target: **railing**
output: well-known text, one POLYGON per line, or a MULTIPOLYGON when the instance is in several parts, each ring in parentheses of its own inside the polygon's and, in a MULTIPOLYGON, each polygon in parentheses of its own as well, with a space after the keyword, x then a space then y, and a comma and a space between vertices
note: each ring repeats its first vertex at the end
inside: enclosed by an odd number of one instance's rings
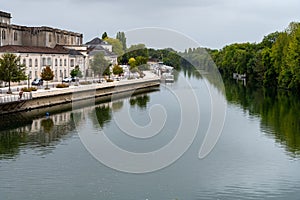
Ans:
POLYGON ((30 92, 24 92, 21 97, 20 99, 20 95, 16 94, 7 94, 0 96, 0 104, 2 104, 14 102, 18 102, 26 100, 28 100, 32 99, 32 93, 30 92))

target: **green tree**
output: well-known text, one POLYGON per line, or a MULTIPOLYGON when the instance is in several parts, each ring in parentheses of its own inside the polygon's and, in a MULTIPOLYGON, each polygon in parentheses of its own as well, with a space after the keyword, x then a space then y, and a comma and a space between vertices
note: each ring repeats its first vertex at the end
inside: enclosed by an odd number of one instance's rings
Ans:
POLYGON ((278 86, 282 87, 282 85, 287 85, 283 83, 287 76, 286 72, 286 70, 282 70, 282 67, 285 66, 286 58, 285 60, 287 53, 287 49, 289 41, 289 36, 286 31, 282 33, 280 33, 276 41, 273 45, 271 49, 271 61, 272 65, 268 67, 272 70, 273 74, 274 73, 273 77, 276 77, 276 80, 273 79, 273 82, 276 81, 276 87, 278 86), (284 73, 284 77, 283 75, 284 73))
POLYGON ((20 57, 18 57, 14 54, 3 54, 1 58, 0 59, 0 80, 7 82, 8 82, 9 86, 8 93, 12 93, 11 90, 10 83, 13 82, 18 82, 22 80, 26 80, 27 78, 25 74, 26 65, 20 64, 20 57))
POLYGON ((289 44, 287 50, 286 61, 286 65, 281 67, 286 69, 283 70, 287 71, 290 76, 286 76, 287 80, 283 80, 287 85, 284 86, 288 88, 288 89, 297 90, 300 92, 300 23, 298 24, 293 24, 294 26, 292 31, 290 35, 290 39, 289 44))
POLYGON ((99 81, 102 76, 103 76, 104 72, 107 73, 107 69, 109 72, 109 63, 105 58, 104 53, 100 52, 100 53, 94 55, 93 59, 91 61, 90 66, 91 64, 91 69, 93 70, 96 75, 97 73, 99 77, 99 81))
POLYGON ((72 78, 77 77, 81 78, 83 76, 81 71, 78 65, 74 67, 76 68, 72 70, 71 69, 70 75, 72 78))
POLYGON ((102 35, 102 39, 105 40, 108 36, 106 32, 105 31, 102 35))
POLYGON ((51 66, 47 66, 42 70, 41 77, 42 79, 46 81, 46 88, 44 89, 49 89, 48 85, 48 81, 49 81, 53 80, 54 76, 54 74, 50 67, 51 66))
POLYGON ((123 68, 118 65, 115 65, 113 68, 113 74, 118 75, 122 75, 120 74, 124 73, 123 68))
POLYGON ((146 57, 141 56, 137 56, 135 59, 136 61, 136 65, 139 66, 146 64, 147 64, 148 58, 146 57))
POLYGON ((117 39, 121 42, 123 49, 124 53, 126 51, 127 47, 126 41, 126 37, 124 32, 118 32, 116 36, 116 40, 117 39))
POLYGON ((117 39, 107 37, 105 40, 106 41, 110 44, 112 45, 112 51, 119 56, 123 55, 124 53, 122 43, 117 39))

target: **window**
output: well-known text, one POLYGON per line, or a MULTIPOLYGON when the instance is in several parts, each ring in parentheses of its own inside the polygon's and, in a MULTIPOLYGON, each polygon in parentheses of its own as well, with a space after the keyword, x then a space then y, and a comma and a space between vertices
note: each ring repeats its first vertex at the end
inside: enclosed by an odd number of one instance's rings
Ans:
POLYGON ((71 37, 71 43, 73 46, 74 41, 73 37, 71 37))
POLYGON ((47 65, 50 66, 52 65, 51 58, 49 56, 47 59, 47 65))
POLYGON ((42 66, 46 66, 46 58, 42 58, 42 66))
POLYGON ((26 59, 24 57, 23 61, 23 65, 27 66, 26 65, 26 59))
POLYGON ((67 59, 64 59, 64 66, 67 66, 67 59))
POLYGON ((32 71, 30 71, 29 73, 29 77, 31 80, 32 76, 32 71))
POLYGON ((17 41, 18 40, 18 36, 17 32, 14 32, 14 41, 17 41))
POLYGON ((57 43, 59 43, 59 35, 57 35, 57 43))
POLYGON ((38 59, 35 59, 35 67, 38 67, 38 59))
POLYGON ((37 75, 37 71, 35 71, 35 78, 39 77, 37 75))
POLYGON ((74 65, 74 59, 71 59, 70 62, 71 67, 74 67, 75 63, 74 65))
POLYGON ((29 66, 31 69, 32 65, 32 59, 30 57, 29 62, 29 66))
POLYGON ((62 70, 60 70, 60 77, 63 77, 62 70))
POLYGON ((58 61, 59 60, 55 59, 55 66, 58 66, 58 61))
POLYGON ((64 71, 64 77, 67 77, 66 68, 64 71))
POLYGON ((4 30, 2 30, 2 39, 5 40, 6 38, 6 31, 4 30))
POLYGON ((60 66, 62 66, 62 59, 60 59, 60 66))
POLYGON ((49 43, 53 42, 52 41, 52 36, 53 35, 49 34, 49 43))

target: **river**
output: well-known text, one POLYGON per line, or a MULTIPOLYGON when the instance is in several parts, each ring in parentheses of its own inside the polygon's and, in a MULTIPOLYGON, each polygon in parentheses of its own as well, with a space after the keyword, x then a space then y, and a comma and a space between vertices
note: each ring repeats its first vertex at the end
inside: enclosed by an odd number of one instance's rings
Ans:
MULTIPOLYGON (((100 102, 94 105, 90 104, 79 108, 46 109, 1 117, 0 140, 0 199, 10 200, 52 200, 65 199, 80 200, 84 199, 123 200, 157 200, 236 199, 299 199, 300 189, 300 104, 299 99, 291 94, 281 93, 274 94, 260 89, 254 89, 229 80, 224 80, 225 92, 219 89, 215 83, 196 73, 188 72, 181 72, 176 75, 176 80, 173 84, 161 85, 159 90, 117 99, 111 102, 100 102), (200 112, 199 125, 196 136, 187 151, 177 160, 161 169, 146 173, 130 173, 114 169, 104 162, 100 162, 84 142, 84 133, 99 134, 105 133, 106 137, 113 143, 129 152, 151 152, 163 147, 176 137, 176 131, 181 123, 182 110, 180 110, 180 102, 175 95, 176 91, 186 90, 188 86, 194 92, 200 112), (116 119, 117 115, 127 110, 132 120, 140 127, 144 127, 153 121, 148 113, 158 105, 163 108, 166 118, 162 128, 158 134, 146 139, 131 136, 123 133, 116 119), (209 127, 209 123, 212 118, 210 92, 214 92, 226 102, 226 116, 220 137, 212 150, 206 157, 199 159, 199 151, 209 127), (49 117, 44 116, 46 112, 50 113, 49 117)), ((119 168, 125 167, 125 163, 120 161, 125 158, 120 158, 119 168)), ((186 128, 186 135, 194 131, 186 128)), ((195 116, 193 112, 189 116, 195 116)))

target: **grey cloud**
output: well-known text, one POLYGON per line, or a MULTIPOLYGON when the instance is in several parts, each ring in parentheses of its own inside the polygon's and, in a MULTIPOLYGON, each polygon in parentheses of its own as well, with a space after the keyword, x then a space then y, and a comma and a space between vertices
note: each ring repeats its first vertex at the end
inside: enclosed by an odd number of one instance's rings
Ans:
POLYGON ((283 30, 292 21, 300 21, 300 15, 299 9, 300 5, 300 1, 296 0, 275 1, 273 0, 254 0, 250 1, 238 0, 156 0, 149 1, 133 0, 53 0, 12 0, 1 2, 1 10, 11 12, 13 17, 13 23, 27 25, 44 25, 76 31, 83 33, 86 41, 107 31, 112 37, 118 31, 125 31, 136 28, 151 27, 158 27, 176 30, 192 37, 203 45, 210 47, 215 47, 219 48, 231 42, 260 41, 263 36, 271 32, 283 30))

